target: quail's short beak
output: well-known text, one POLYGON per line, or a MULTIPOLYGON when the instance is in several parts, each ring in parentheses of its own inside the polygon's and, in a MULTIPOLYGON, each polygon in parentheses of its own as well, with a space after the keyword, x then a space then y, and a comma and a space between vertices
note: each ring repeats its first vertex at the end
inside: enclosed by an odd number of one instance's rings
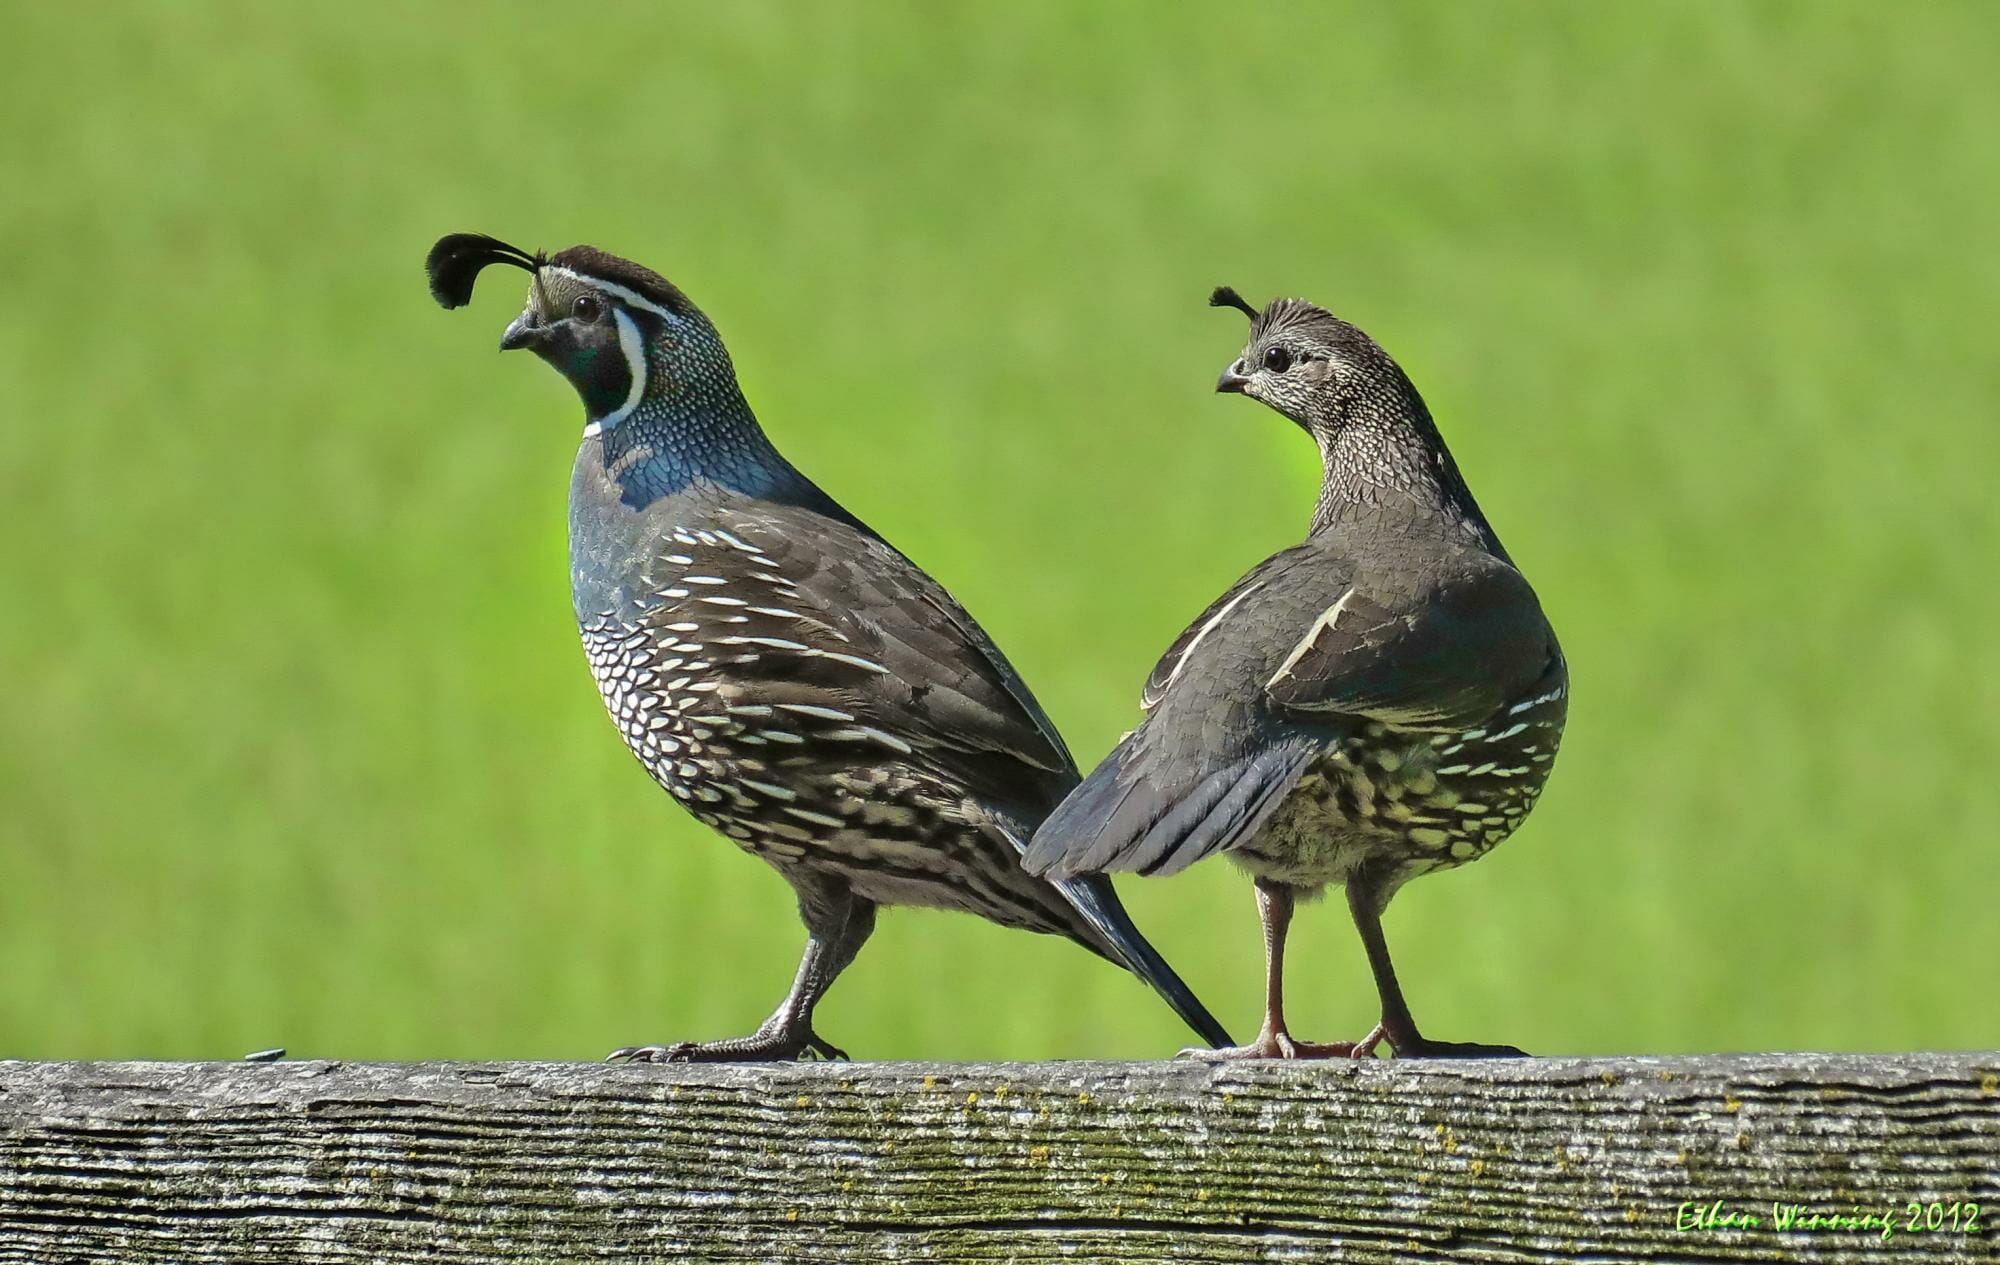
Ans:
POLYGON ((1250 380, 1249 376, 1244 373, 1242 359, 1237 359, 1220 375, 1215 388, 1218 393, 1243 393, 1250 380))
POLYGON ((525 311, 512 322, 504 332, 498 348, 504 351, 534 346, 543 336, 543 329, 531 310, 525 311))

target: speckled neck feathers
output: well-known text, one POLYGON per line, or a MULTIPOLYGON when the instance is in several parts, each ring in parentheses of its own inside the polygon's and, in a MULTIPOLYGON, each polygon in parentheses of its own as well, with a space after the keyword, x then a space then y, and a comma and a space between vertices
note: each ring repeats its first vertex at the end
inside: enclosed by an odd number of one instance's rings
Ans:
POLYGON ((637 511, 700 482, 755 497, 801 504, 824 496, 775 449, 732 380, 725 385, 690 397, 660 396, 648 398, 630 418, 583 446, 582 458, 599 460, 626 507, 637 511))
POLYGON ((1416 388, 1396 365, 1385 361, 1381 371, 1357 387, 1353 396, 1338 405, 1339 418, 1308 426, 1320 446, 1324 477, 1311 524, 1313 535, 1330 528, 1360 507, 1404 512, 1471 536, 1490 553, 1506 559, 1506 552, 1475 501, 1416 388))

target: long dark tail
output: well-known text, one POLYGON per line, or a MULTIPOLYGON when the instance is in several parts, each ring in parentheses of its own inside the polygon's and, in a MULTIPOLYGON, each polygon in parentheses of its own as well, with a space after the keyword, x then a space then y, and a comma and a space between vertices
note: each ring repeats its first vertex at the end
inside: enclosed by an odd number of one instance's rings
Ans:
POLYGON ((1140 933, 1124 909, 1109 879, 1100 874, 1080 878, 1055 881, 1054 885, 1116 951, 1123 964, 1150 987, 1211 1047, 1233 1046, 1235 1042, 1167 962, 1140 933))
MULTIPOLYGON (((1082 944, 1124 967, 1152 988, 1205 1042, 1214 1047, 1235 1045, 1233 1039, 1132 922, 1109 879, 1098 874, 1048 881, 1096 934, 1096 942, 1075 933, 1082 944)), ((1026 851, 1030 832, 1015 819, 996 821, 1000 833, 1019 854, 1026 851)))

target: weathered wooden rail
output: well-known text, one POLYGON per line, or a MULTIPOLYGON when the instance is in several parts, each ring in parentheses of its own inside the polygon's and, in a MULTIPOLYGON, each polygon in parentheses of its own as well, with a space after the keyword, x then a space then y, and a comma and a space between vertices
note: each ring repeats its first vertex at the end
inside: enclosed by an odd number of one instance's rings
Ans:
POLYGON ((1187 1062, 958 1065, 850 1064, 711 1068, 536 1064, 137 1064, 0 1062, 0 1262, 581 1261, 1087 1261, 2000 1260, 2000 1052, 1897 1056, 1752 1056, 1435 1063, 1201 1065, 1187 1062), (1825 1214, 1888 1213, 1892 1228, 1776 1228, 1774 1204, 1825 1214))

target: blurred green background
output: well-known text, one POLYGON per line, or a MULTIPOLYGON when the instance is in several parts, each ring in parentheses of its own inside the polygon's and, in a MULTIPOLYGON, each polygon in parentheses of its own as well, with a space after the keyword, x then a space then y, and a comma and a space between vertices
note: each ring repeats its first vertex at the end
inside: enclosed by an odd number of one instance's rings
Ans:
MULTIPOLYGON (((788 983, 802 936, 782 882, 680 813, 621 748, 590 686, 568 609, 563 504, 581 410, 555 373, 492 351, 519 298, 505 275, 456 315, 429 302, 418 263, 441 232, 483 230, 536 247, 591 241, 681 282, 721 326, 766 426, 794 460, 948 584, 1006 648, 1088 763, 1135 720, 1138 684, 1171 637, 1243 569, 1302 534, 1318 474, 1308 442, 1272 413, 1210 392, 1243 323, 1203 306, 1211 285, 1311 296, 1373 331, 1423 388, 1484 506, 1545 599, 1574 665, 1571 730, 1550 789, 1526 829, 1483 863, 1406 888, 1387 927, 1426 1031, 1556 1052, 2000 1046, 1986 979, 1999 956, 2000 652, 1993 646, 2000 196, 1999 10, 1986 4, 1197 6, 491 6, 26 5, 0 13, 0 227, 9 273, 0 316, 0 1056, 228 1056, 279 1043, 304 1056, 596 1057, 615 1045, 747 1031, 788 983)), ((1141 987, 1068 945, 946 914, 897 911, 828 1000, 819 1027, 862 1057, 1159 1056, 1187 1036, 1141 987)), ((1138 920, 1239 1034, 1255 1029, 1261 956, 1247 880, 1219 862, 1172 880, 1123 883, 1138 920)), ((1358 1037, 1376 1015, 1357 941, 1337 903, 1307 910, 1295 930, 1291 1017, 1302 1036, 1358 1037)))

